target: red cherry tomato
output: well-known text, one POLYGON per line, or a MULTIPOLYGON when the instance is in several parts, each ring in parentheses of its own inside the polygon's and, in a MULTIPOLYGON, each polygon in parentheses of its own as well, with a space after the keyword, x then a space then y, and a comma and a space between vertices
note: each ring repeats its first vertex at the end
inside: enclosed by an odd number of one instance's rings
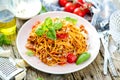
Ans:
POLYGON ((83 8, 83 10, 80 8, 76 8, 73 13, 78 15, 82 17, 84 17, 86 14, 86 12, 83 8))
POLYGON ((89 2, 85 2, 82 6, 89 9, 89 7, 90 9, 93 4, 89 2))
POLYGON ((82 6, 82 7, 86 13, 89 13, 91 11, 89 9, 91 8, 92 4, 93 3, 85 2, 82 6))
POLYGON ((64 11, 71 12, 72 13, 76 7, 75 4, 74 4, 70 2, 68 2, 65 6, 64 11))
POLYGON ((78 3, 75 3, 76 8, 82 6, 78 3))
POLYGON ((59 0, 59 5, 62 7, 64 7, 67 3, 69 1, 65 0, 59 0))
POLYGON ((87 7, 85 10, 84 8, 84 10, 86 14, 91 12, 90 11, 87 7))
POLYGON ((66 33, 57 33, 56 36, 57 34, 57 38, 62 39, 66 39, 68 36, 68 34, 66 33))
POLYGON ((84 4, 85 1, 83 0, 77 0, 79 3, 84 4))
POLYGON ((77 56, 71 53, 68 53, 67 57, 67 61, 68 63, 72 63, 76 62, 77 58, 77 56))

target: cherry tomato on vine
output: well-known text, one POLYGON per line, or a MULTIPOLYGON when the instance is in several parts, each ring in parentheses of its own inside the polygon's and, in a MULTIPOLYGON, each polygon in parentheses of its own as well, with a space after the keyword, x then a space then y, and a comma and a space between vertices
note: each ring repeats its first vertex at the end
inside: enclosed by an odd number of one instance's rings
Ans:
POLYGON ((83 0, 77 0, 79 3, 84 4, 85 1, 83 0))
POLYGON ((84 17, 86 14, 86 12, 83 8, 83 10, 80 8, 76 8, 73 13, 78 15, 82 17, 84 17))
POLYGON ((75 8, 82 6, 78 3, 75 3, 73 4, 77 7, 75 8))
POLYGON ((83 10, 87 13, 86 14, 90 12, 91 11, 87 8, 83 10))
POLYGON ((89 13, 91 11, 89 9, 91 8, 92 4, 93 3, 85 2, 82 6, 82 7, 86 13, 89 13))
POLYGON ((65 6, 64 11, 71 12, 72 13, 76 7, 76 5, 71 2, 68 2, 65 6))
POLYGON ((64 7, 67 3, 69 1, 65 0, 59 0, 59 5, 62 7, 64 7))
POLYGON ((89 9, 93 4, 89 2, 85 2, 82 6, 89 9))

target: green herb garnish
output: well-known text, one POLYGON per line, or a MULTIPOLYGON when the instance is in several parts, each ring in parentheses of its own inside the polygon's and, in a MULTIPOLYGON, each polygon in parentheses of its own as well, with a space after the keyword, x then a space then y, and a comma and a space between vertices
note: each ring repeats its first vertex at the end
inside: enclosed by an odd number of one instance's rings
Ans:
POLYGON ((40 12, 40 13, 44 13, 48 11, 46 9, 42 4, 42 8, 40 12))
POLYGON ((45 80, 42 78, 38 78, 35 80, 45 80))
MULTIPOLYGON (((54 23, 50 17, 47 17, 43 23, 43 24, 38 27, 35 32, 38 36, 43 36, 41 35, 46 34, 47 37, 53 40, 56 40, 56 30, 60 30, 61 29, 63 25, 59 18, 58 17, 54 23)), ((64 18, 65 20, 73 23, 74 24, 78 23, 77 22, 77 20, 73 18, 69 17, 64 18)))
POLYGON ((56 33, 54 28, 52 27, 48 29, 50 30, 46 33, 47 37, 53 40, 56 40, 56 33))
POLYGON ((77 20, 73 18, 69 17, 65 17, 65 20, 73 23, 74 24, 78 23, 77 22, 77 20))
POLYGON ((50 27, 51 27, 53 23, 51 18, 49 17, 47 17, 44 22, 44 25, 49 28, 50 27))
POLYGON ((29 56, 33 56, 35 54, 30 50, 29 50, 25 53, 29 56))
POLYGON ((57 19, 54 23, 50 17, 47 17, 42 25, 41 25, 37 28, 35 32, 38 36, 43 36, 41 35, 46 34, 47 37, 53 40, 56 40, 56 30, 58 30, 62 28, 62 21, 61 23, 59 19, 57 19))
POLYGON ((4 34, 0 33, 0 46, 4 45, 2 44, 9 45, 11 44, 11 42, 4 34))
POLYGON ((62 28, 62 23, 59 21, 58 21, 53 24, 53 25, 56 31, 57 30, 58 30, 62 28))
POLYGON ((40 28, 39 26, 35 32, 38 36, 42 36, 44 34, 45 30, 40 26, 40 28))

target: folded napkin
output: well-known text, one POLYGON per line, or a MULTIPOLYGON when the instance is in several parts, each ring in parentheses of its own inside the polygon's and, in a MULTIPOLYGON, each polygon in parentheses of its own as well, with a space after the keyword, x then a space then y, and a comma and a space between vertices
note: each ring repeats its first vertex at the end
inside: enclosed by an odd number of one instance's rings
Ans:
POLYGON ((120 45, 116 45, 116 43, 113 39, 111 35, 110 37, 109 48, 110 54, 111 52, 111 57, 115 60, 119 60, 120 62, 120 46, 119 48, 120 45))
POLYGON ((42 4, 46 9, 48 11, 63 11, 63 7, 60 7, 58 3, 59 2, 52 3, 48 3, 49 1, 48 2, 45 0, 40 0, 42 4))

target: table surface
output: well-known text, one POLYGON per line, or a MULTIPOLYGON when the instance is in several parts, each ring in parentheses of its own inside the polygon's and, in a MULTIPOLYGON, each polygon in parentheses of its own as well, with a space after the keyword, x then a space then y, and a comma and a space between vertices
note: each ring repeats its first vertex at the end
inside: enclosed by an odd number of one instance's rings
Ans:
MULTIPOLYGON (((117 77, 112 76, 110 68, 108 68, 108 75, 104 75, 103 72, 103 68, 104 56, 103 49, 102 44, 98 55, 96 59, 89 65, 85 68, 76 72, 62 75, 58 75, 45 73, 37 70, 32 67, 28 66, 30 67, 27 67, 27 71, 26 71, 27 73, 24 79, 25 80, 36 80, 38 78, 43 78, 45 80, 120 80, 120 62, 116 60, 113 60, 115 67, 119 76, 117 77)), ((12 55, 11 55, 12 57, 17 59, 21 59, 21 58, 17 50, 17 49, 16 45, 15 40, 14 40, 12 45, 8 46, 5 46, 4 44, 3 48, 6 49, 11 49, 12 55)), ((20 28, 26 21, 25 21, 18 19, 17 22, 17 32, 18 32, 20 28)), ((17 37, 17 34, 16 35, 17 37)))

